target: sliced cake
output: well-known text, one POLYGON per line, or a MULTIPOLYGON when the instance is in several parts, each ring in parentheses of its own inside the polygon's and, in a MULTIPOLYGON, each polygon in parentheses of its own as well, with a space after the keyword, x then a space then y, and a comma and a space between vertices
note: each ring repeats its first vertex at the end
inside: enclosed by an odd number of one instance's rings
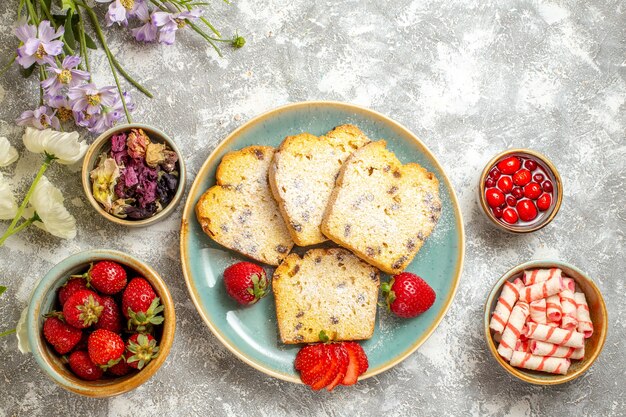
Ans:
POLYGON ((331 340, 357 340, 368 339, 373 335, 379 284, 379 271, 375 268, 355 256, 347 250, 340 248, 330 249, 311 249, 302 257, 295 253, 290 254, 275 271, 272 280, 280 337, 283 343, 289 344, 318 342, 320 331, 324 331, 331 340))
POLYGON ((344 161, 357 149, 370 141, 358 127, 351 125, 343 125, 335 128, 323 136, 319 137, 306 133, 286 137, 275 154, 269 172, 269 179, 272 192, 277 201, 292 238, 297 245, 304 246, 320 243, 328 239, 320 232, 320 226, 325 209, 335 184, 335 180, 344 161))
POLYGON ((393 153, 386 149, 386 141, 377 141, 364 146, 353 153, 343 165, 330 199, 321 227, 322 232, 337 244, 349 249, 362 259, 390 274, 396 274, 404 270, 420 249, 426 239, 432 232, 441 214, 441 202, 439 196, 439 184, 435 175, 416 163, 402 164, 393 153))
POLYGON ((281 215, 277 204, 272 195, 267 181, 268 169, 274 153, 274 148, 263 146, 252 146, 226 154, 218 167, 216 175, 216 185, 207 190, 201 197, 196 206, 196 216, 204 232, 219 244, 266 264, 277 265, 286 257, 293 246, 293 242, 281 215))

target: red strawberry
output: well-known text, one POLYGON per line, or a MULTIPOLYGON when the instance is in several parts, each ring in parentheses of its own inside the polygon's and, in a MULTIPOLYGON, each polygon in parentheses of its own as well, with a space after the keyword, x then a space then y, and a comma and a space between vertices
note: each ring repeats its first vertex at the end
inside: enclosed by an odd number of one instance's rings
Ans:
POLYGON ((71 326, 61 320, 53 314, 45 319, 43 326, 43 333, 45 338, 54 348, 61 355, 68 353, 80 342, 82 336, 82 332, 81 330, 71 326))
POLYGON ((104 309, 103 309, 102 313, 94 327, 97 329, 104 329, 109 330, 115 333, 120 333, 122 330, 122 317, 118 306, 116 302, 112 297, 108 296, 104 296, 100 298, 104 309))
POLYGON ((122 266, 115 262, 105 260, 96 263, 92 265, 86 275, 86 277, 90 285, 103 294, 111 295, 120 292, 127 285, 127 276, 126 272, 122 266))
POLYGON ((264 269, 258 265, 248 262, 239 262, 228 267, 224 272, 224 281, 227 293, 235 300, 242 305, 250 305, 255 303, 267 294, 268 282, 264 269))
POLYGON ((107 371, 111 374, 117 376, 123 376, 128 374, 133 370, 124 360, 120 360, 118 363, 110 367, 107 371))
POLYGON ((105 370, 110 367, 116 364, 122 359, 125 349, 124 343, 121 337, 117 334, 108 330, 102 329, 97 329, 88 337, 88 350, 89 356, 94 363, 105 370))
POLYGON ((77 328, 86 328, 97 322, 103 310, 100 298, 96 293, 90 290, 79 290, 69 297, 63 306, 63 313, 65 320, 68 324, 77 328))
POLYGON ((350 361, 348 353, 344 343, 339 343, 329 345, 334 349, 336 358, 338 362, 337 372, 335 377, 326 387, 327 391, 331 391, 344 380, 350 361))
MULTIPOLYGON (((331 350, 331 363, 324 377, 311 386, 313 390, 319 390, 335 382, 336 379, 342 370, 344 370, 344 376, 347 367, 348 359, 346 350, 339 344, 330 344, 326 347, 331 350)), ((343 374, 339 380, 339 381, 340 383, 343 378, 343 374)))
POLYGON ((358 377, 366 371, 368 367, 368 362, 367 357, 361 346, 355 342, 345 342, 344 346, 347 352, 349 359, 349 364, 343 380, 341 383, 344 385, 352 385, 356 383, 358 379, 358 377))
POLYGON ((122 295, 122 313, 128 320, 128 329, 134 329, 139 332, 143 332, 149 329, 153 325, 158 325, 162 323, 164 318, 158 314, 163 311, 164 307, 160 304, 160 300, 147 280, 143 278, 133 278, 128 284, 122 295))
POLYGON ((332 361, 332 352, 326 344, 316 344, 305 346, 297 353, 295 363, 295 369, 299 371, 302 382, 307 385, 311 386, 324 377, 332 361))
POLYGON ((434 290, 420 277, 411 273, 405 272, 392 277, 390 282, 380 285, 387 302, 388 308, 399 317, 408 318, 414 317, 426 311, 434 304, 436 297, 434 290))
POLYGON ((59 300, 61 306, 63 306, 69 297, 79 290, 83 290, 88 289, 86 280, 82 278, 69 278, 63 286, 59 288, 58 292, 58 296, 59 300))
POLYGON ((80 351, 76 351, 71 353, 68 359, 69 365, 75 375, 82 379, 91 381, 99 379, 103 376, 103 372, 101 368, 94 364, 87 352, 82 350, 80 351))
POLYGON ((125 358, 129 366, 140 370, 153 359, 157 357, 159 352, 159 348, 155 339, 150 334, 134 334, 127 340, 125 358))

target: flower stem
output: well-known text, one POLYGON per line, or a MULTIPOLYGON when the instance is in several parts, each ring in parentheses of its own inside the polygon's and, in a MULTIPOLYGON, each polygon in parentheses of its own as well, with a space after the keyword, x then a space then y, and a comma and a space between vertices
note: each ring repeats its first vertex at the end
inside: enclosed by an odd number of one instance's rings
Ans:
POLYGON ((34 191, 37 184, 47 169, 55 158, 55 157, 50 155, 46 155, 44 162, 39 170, 18 210, 8 229, 7 230, 0 240, 2 243, 6 240, 5 235, 10 232, 12 232, 15 226, 21 217, 34 191))
POLYGON ((153 94, 148 90, 131 77, 123 68, 120 63, 119 63, 115 57, 112 57, 114 65, 122 76, 141 92, 150 98, 153 98, 153 94))
POLYGON ((11 334, 16 333, 16 329, 10 329, 12 330, 8 330, 4 332, 0 333, 0 337, 3 337, 11 334))
POLYGON ((93 26, 106 54, 109 63, 120 97, 125 113, 128 123, 132 123, 132 119, 128 110, 126 102, 120 85, 119 80, 115 66, 113 57, 108 47, 108 45, 98 21, 97 16, 89 6, 82 2, 75 2, 79 5, 86 11, 89 16, 93 26))
POLYGON ((31 0, 27 0, 25 1, 28 13, 28 14, 33 23, 37 26, 39 25, 39 19, 37 14, 31 2, 31 0))
POLYGON ((2 246, 7 239, 11 236, 18 233, 22 230, 29 226, 35 221, 39 220, 39 217, 35 214, 33 217, 25 221, 18 226, 14 229, 9 231, 8 229, 0 238, 0 246, 2 246))
POLYGON ((79 34, 80 49, 81 55, 85 63, 86 68, 89 73, 89 81, 91 81, 91 72, 90 65, 88 57, 88 49, 86 44, 85 31, 84 23, 82 15, 79 8, 76 8, 77 14, 78 16, 79 34))

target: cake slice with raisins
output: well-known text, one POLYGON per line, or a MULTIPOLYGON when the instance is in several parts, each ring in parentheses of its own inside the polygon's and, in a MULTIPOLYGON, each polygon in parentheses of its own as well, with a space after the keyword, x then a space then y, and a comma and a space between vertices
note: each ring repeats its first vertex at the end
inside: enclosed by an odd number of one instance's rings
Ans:
POLYGON ((263 146, 250 146, 237 151, 226 153, 217 169, 216 178, 216 185, 208 189, 200 198, 196 206, 196 216, 204 232, 216 242, 251 258, 270 265, 278 265, 288 254, 292 247, 293 243, 277 204, 272 195, 267 181, 268 169, 274 153, 274 148, 263 146))
POLYGON ((413 259, 433 230, 439 219, 442 205, 439 196, 439 184, 435 175, 416 163, 402 164, 392 152, 386 149, 386 141, 377 141, 361 147, 348 158, 342 167, 323 219, 321 227, 322 232, 334 242, 354 252, 357 256, 387 273, 394 274, 402 272, 413 259))
POLYGON ((322 329, 330 339, 335 341, 368 339, 373 335, 380 281, 378 269, 361 260, 343 247, 329 249, 310 249, 302 257, 292 252, 275 270, 272 281, 280 337, 283 343, 290 344, 320 342, 319 335, 322 329))
POLYGON ((356 150, 370 141, 360 129, 353 125, 341 125, 320 137, 305 133, 286 137, 275 153, 269 172, 269 180, 272 192, 278 204, 289 231, 296 244, 302 246, 314 245, 328 240, 320 231, 320 226, 325 209, 335 184, 335 180, 344 161, 356 150))

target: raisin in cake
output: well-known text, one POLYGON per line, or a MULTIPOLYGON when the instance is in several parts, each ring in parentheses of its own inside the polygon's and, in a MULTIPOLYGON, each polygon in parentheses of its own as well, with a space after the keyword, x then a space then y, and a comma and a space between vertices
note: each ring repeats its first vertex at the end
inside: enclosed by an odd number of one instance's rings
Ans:
POLYGON ((196 216, 204 232, 219 244, 266 264, 277 265, 286 257, 293 246, 293 242, 281 215, 277 204, 271 194, 267 180, 268 169, 274 153, 274 148, 262 146, 251 146, 246 148, 226 154, 218 167, 216 175, 216 184, 203 194, 196 205, 196 216))
POLYGON ((335 184, 335 180, 343 163, 355 150, 370 141, 358 127, 351 125, 343 125, 335 128, 323 136, 319 137, 306 133, 286 137, 274 155, 269 172, 269 179, 272 192, 279 205, 282 214, 294 242, 301 246, 313 245, 328 240, 320 231, 320 226, 325 209, 335 184))
POLYGON ((272 282, 280 336, 283 343, 290 344, 319 342, 319 332, 323 329, 331 340, 357 340, 368 339, 373 335, 379 284, 379 271, 341 247, 330 249, 311 249, 301 258, 297 253, 291 253, 274 272, 272 282))
POLYGON ((386 149, 386 141, 379 141, 365 145, 352 154, 343 165, 332 194, 321 226, 322 232, 336 243, 351 250, 362 259, 390 274, 396 274, 404 270, 420 249, 426 238, 430 235, 439 219, 441 211, 438 180, 434 175, 416 163, 402 164, 393 153, 386 149))

